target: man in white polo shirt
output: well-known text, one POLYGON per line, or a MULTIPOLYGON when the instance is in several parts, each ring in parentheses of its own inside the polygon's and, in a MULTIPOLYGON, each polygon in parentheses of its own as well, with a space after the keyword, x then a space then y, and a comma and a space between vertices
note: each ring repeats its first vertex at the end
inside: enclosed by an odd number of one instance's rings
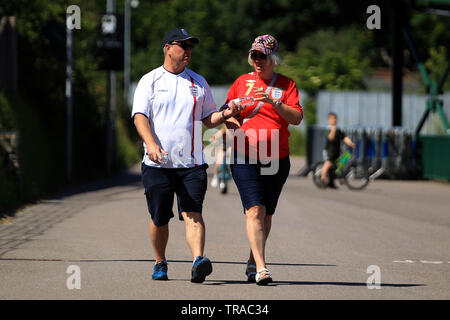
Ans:
POLYGON ((208 84, 204 78, 186 67, 190 60, 193 48, 200 41, 198 37, 190 36, 185 29, 175 29, 168 32, 163 39, 164 64, 144 75, 139 82, 135 91, 132 114, 136 128, 143 141, 145 153, 142 165, 142 177, 150 216, 150 235, 156 261, 152 278, 156 280, 167 280, 167 263, 165 253, 169 233, 168 222, 174 216, 172 212, 174 193, 177 197, 179 220, 184 220, 186 228, 186 240, 194 259, 191 275, 191 282, 201 283, 212 271, 211 261, 203 256, 205 239, 205 227, 202 217, 202 207, 207 185, 206 165, 203 154, 202 124, 211 129, 241 111, 242 107, 231 102, 222 112, 218 112, 208 84))

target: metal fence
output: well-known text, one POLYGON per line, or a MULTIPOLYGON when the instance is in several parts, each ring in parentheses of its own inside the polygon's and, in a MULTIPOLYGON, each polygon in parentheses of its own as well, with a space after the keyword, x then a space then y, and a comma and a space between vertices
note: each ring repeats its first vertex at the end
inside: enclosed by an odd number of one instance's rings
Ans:
MULTIPOLYGON (((403 179, 416 178, 420 175, 417 160, 417 146, 413 131, 405 128, 390 128, 353 126, 355 127, 339 127, 357 146, 353 155, 357 160, 366 163, 372 179, 379 177, 394 179, 403 179)), ((313 125, 308 127, 307 132, 307 165, 298 174, 306 177, 316 162, 323 161, 323 152, 329 130, 329 126, 319 125, 313 125)), ((343 143, 342 150, 346 147, 343 143)))
MULTIPOLYGON (((392 97, 390 92, 374 92, 352 91, 335 92, 333 91, 322 91, 318 93, 317 102, 317 123, 320 125, 327 125, 327 114, 334 111, 338 116, 338 121, 341 126, 346 127, 356 126, 388 128, 392 126, 392 97)), ((408 130, 414 130, 418 124, 426 108, 427 95, 411 94, 404 94, 402 101, 402 127, 408 130)), ((440 121, 434 121, 431 116, 423 128, 421 133, 428 134, 432 134, 439 130, 440 121)), ((444 111, 448 116, 450 113, 450 92, 440 96, 443 101, 444 111)))
MULTIPOLYGON (((424 94, 404 94, 402 98, 402 127, 392 127, 392 98, 390 92, 369 92, 357 91, 347 92, 322 91, 318 93, 317 104, 317 115, 318 125, 309 127, 307 132, 308 136, 307 153, 307 167, 300 174, 304 175, 316 161, 322 161, 322 150, 326 140, 328 112, 335 112, 338 116, 338 123, 346 133, 357 145, 357 156, 359 160, 366 161, 373 177, 380 176, 390 178, 416 178, 421 176, 422 166, 420 150, 414 132, 426 108, 428 96, 424 94)), ((444 134, 442 122, 433 115, 427 119, 420 134, 444 134)), ((445 114, 450 115, 450 94, 448 92, 438 97, 442 100, 445 114)))

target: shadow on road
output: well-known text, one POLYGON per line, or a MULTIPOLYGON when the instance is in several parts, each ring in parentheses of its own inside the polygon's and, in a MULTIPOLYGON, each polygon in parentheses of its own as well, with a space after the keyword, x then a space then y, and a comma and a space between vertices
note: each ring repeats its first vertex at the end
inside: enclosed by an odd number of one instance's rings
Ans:
MULTIPOLYGON (((156 261, 152 259, 82 259, 78 260, 74 259, 46 259, 44 258, 40 259, 18 258, 0 258, 0 261, 10 260, 11 261, 28 261, 51 262, 68 262, 91 263, 118 262, 140 262, 153 263, 156 261)), ((335 267, 338 265, 324 264, 310 264, 288 263, 267 263, 267 265, 280 266, 306 266, 329 267, 335 267)), ((246 262, 222 261, 210 261, 214 264, 233 264, 246 265, 246 262)), ((168 263, 187 263, 192 264, 192 260, 167 260, 168 263)))
MULTIPOLYGON (((324 285, 345 286, 355 286, 366 287, 368 283, 348 282, 330 282, 326 281, 322 282, 312 281, 274 281, 272 285, 324 285)), ((397 284, 385 283, 381 283, 380 286, 383 287, 407 287, 426 286, 426 284, 397 284)))
POLYGON ((64 198, 80 194, 98 191, 119 186, 128 186, 137 188, 142 187, 140 168, 140 164, 136 164, 135 166, 123 170, 108 177, 98 177, 88 181, 81 181, 77 183, 70 184, 51 194, 47 194, 41 199, 32 200, 26 203, 23 203, 14 209, 4 212, 0 212, 0 224, 10 224, 15 217, 17 212, 23 210, 25 207, 42 203, 49 203, 62 200, 64 198))
MULTIPOLYGON (((291 285, 305 286, 306 285, 327 285, 340 286, 361 287, 366 287, 368 283, 348 282, 330 282, 326 281, 322 282, 312 281, 274 281, 266 286, 268 286, 291 285)), ((247 284, 250 282, 239 280, 205 280, 205 285, 222 285, 243 284, 247 284)), ((409 287, 426 286, 426 284, 401 284, 381 283, 380 286, 383 287, 409 287)))
POLYGON ((78 194, 102 190, 119 186, 129 185, 136 186, 142 186, 141 178, 141 174, 137 168, 138 164, 134 166, 117 173, 117 174, 107 177, 96 179, 92 181, 82 183, 76 186, 71 186, 64 190, 52 196, 51 199, 59 199, 70 196, 78 194))
MULTIPOLYGON (((6 258, 0 258, 0 261, 24 261, 57 262, 67 262, 90 263, 119 262, 137 262, 154 263, 156 260, 148 259, 82 259, 80 260, 48 259, 6 258)), ((325 281, 321 282, 317 281, 275 281, 268 285, 270 286, 291 285, 305 286, 308 285, 342 286, 357 287, 366 287, 368 283, 352 282, 335 282, 325 281)), ((205 285, 211 285, 215 286, 220 285, 247 284, 249 283, 244 280, 205 280, 205 285)), ((310 264, 288 263, 267 263, 267 265, 290 266, 315 266, 324 267, 331 266, 335 267, 338 265, 324 264, 310 264)), ((413 287, 426 286, 426 284, 381 283, 381 287, 400 287, 398 288, 413 287)), ((213 264, 235 264, 246 265, 246 262, 222 261, 212 261, 213 264)), ((166 260, 170 263, 187 263, 192 264, 192 260, 166 260)), ((180 279, 170 279, 173 280, 182 280, 180 279)))

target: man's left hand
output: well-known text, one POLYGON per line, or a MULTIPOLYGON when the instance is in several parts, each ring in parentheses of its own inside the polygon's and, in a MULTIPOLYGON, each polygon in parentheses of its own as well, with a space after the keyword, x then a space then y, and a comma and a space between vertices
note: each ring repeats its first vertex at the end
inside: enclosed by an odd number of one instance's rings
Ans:
POLYGON ((228 108, 225 110, 224 115, 228 118, 229 118, 240 113, 244 108, 243 109, 242 105, 234 103, 235 102, 231 101, 228 104, 228 108))

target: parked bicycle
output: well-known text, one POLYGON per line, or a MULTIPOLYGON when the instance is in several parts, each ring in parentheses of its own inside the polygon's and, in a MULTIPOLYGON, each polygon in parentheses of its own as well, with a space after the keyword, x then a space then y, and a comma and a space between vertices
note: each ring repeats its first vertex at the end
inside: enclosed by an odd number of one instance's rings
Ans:
POLYGON ((231 176, 231 171, 230 166, 227 162, 226 150, 226 146, 225 141, 223 144, 222 142, 223 148, 223 156, 222 163, 219 168, 218 181, 219 179, 219 187, 220 191, 222 194, 226 194, 228 190, 228 181, 230 180, 231 176))
MULTIPOLYGON (((362 190, 367 186, 370 180, 367 164, 357 160, 353 155, 351 151, 347 149, 344 153, 343 152, 334 163, 330 171, 333 170, 335 177, 341 184, 345 184, 350 190, 362 190)), ((330 178, 329 173, 328 174, 325 182, 321 181, 321 171, 325 161, 319 161, 313 166, 312 171, 313 175, 312 176, 314 184, 319 188, 323 188, 327 186, 330 178)))

